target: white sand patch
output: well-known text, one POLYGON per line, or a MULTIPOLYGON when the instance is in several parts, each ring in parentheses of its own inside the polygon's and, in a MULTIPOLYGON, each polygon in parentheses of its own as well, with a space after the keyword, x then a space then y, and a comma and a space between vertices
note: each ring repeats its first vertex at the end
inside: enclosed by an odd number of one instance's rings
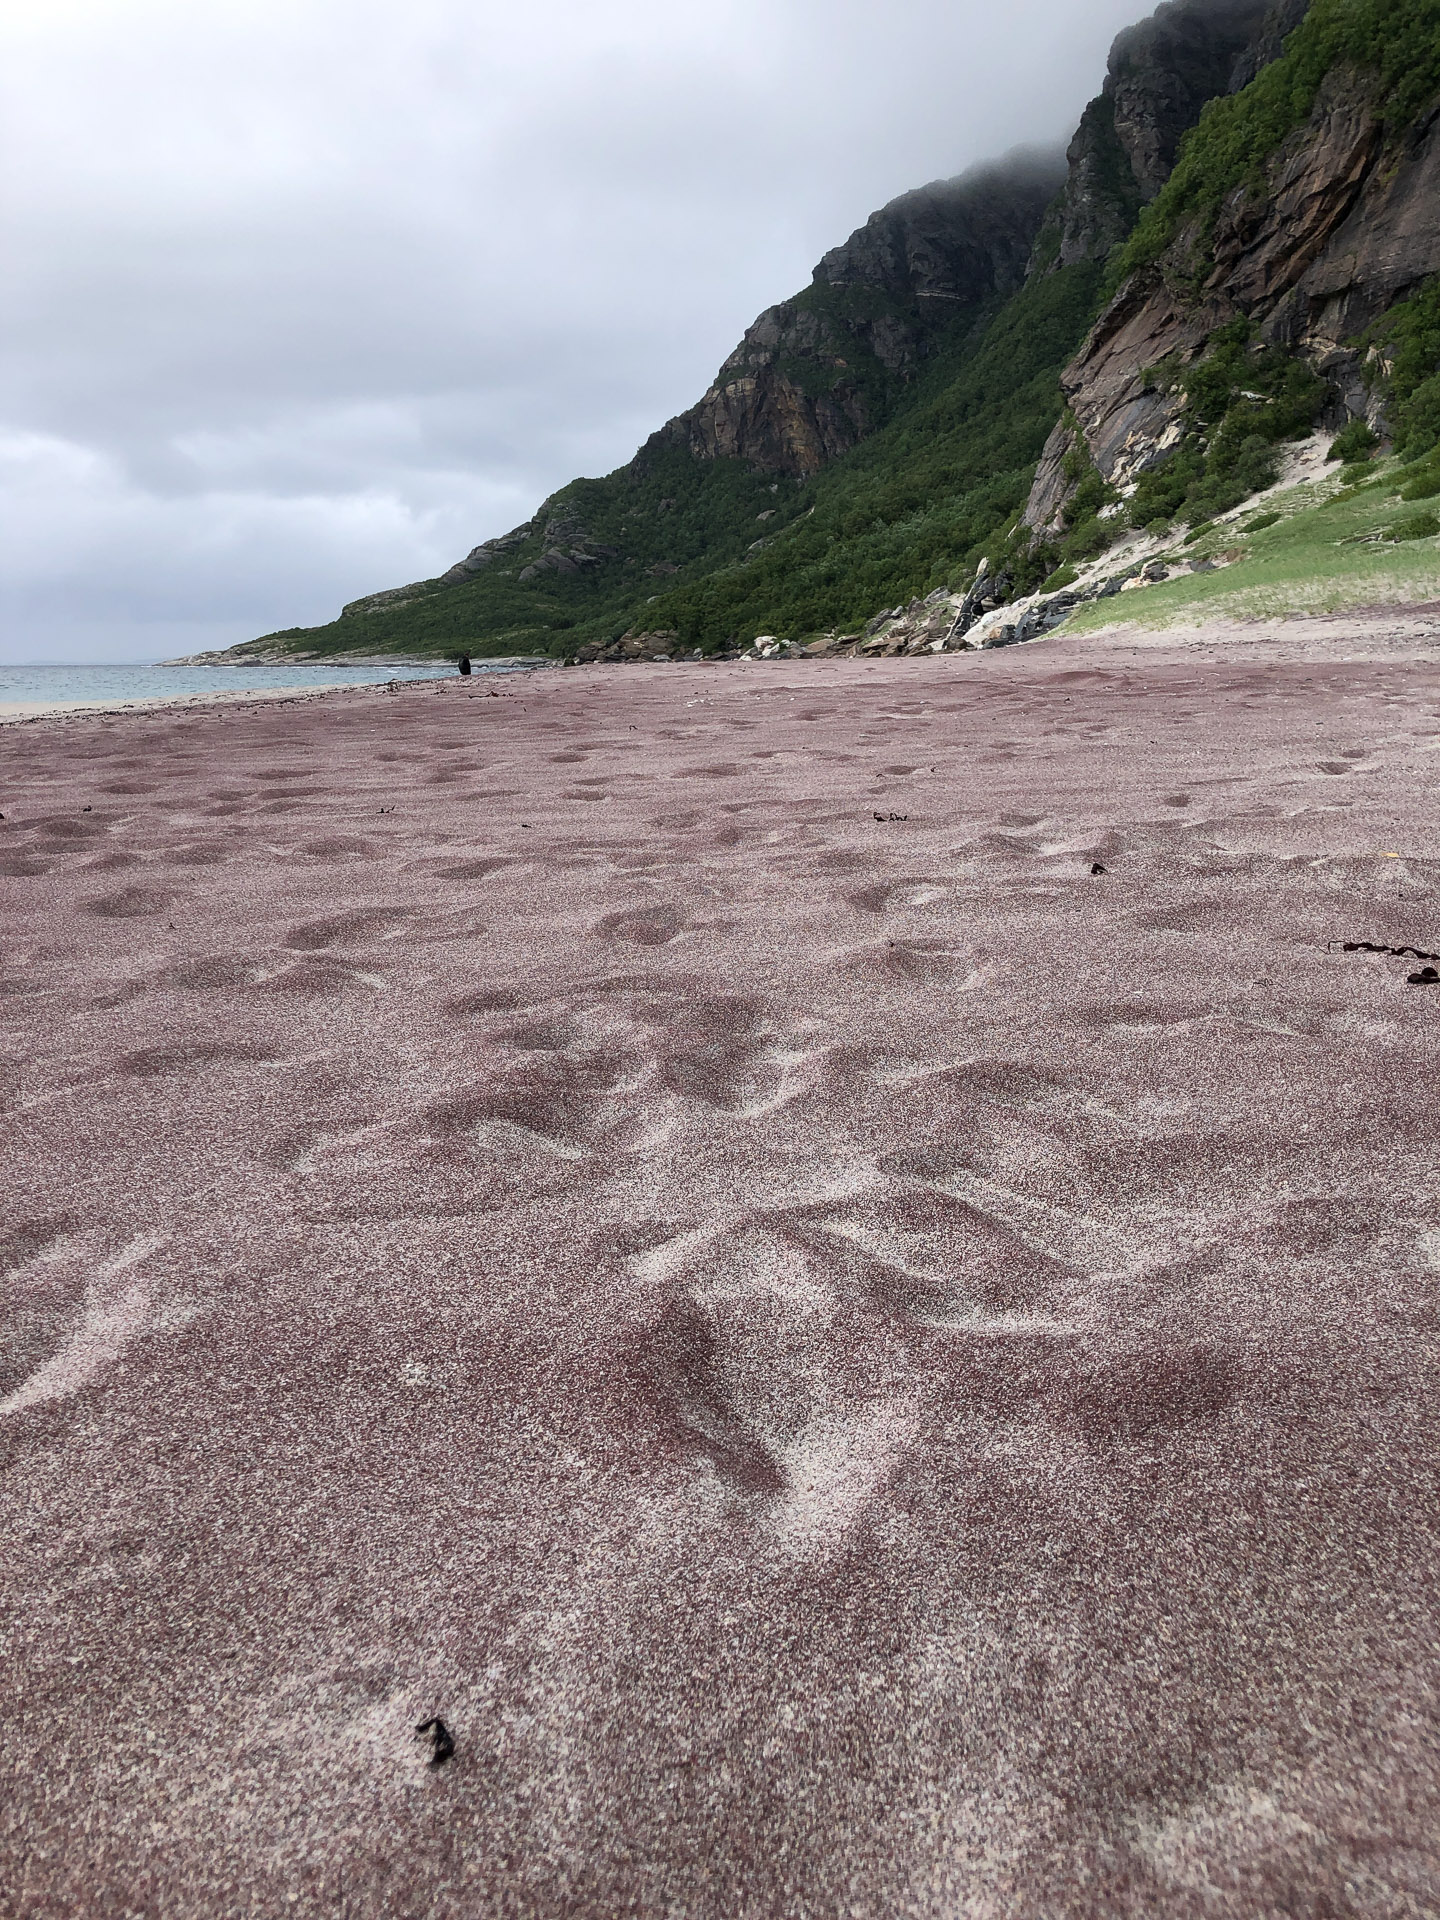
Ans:
POLYGON ((1135 1845, 1174 1886, 1213 1892, 1212 1868, 1221 1859, 1233 1874, 1235 1860, 1281 1851, 1293 1856, 1312 1847, 1318 1852, 1327 1846, 1326 1837, 1309 1820, 1285 1810, 1274 1794, 1257 1785, 1239 1784, 1221 1786, 1183 1811, 1165 1820, 1135 1823, 1135 1845))
POLYGON ((750 1225, 740 1230, 732 1242, 726 1236, 717 1259, 691 1275, 689 1291, 698 1304, 711 1306, 748 1300, 777 1301, 804 1320, 817 1315, 824 1321, 833 1313, 835 1297, 832 1275, 810 1250, 792 1245, 781 1235, 750 1225))
POLYGON ((853 1419, 824 1424, 808 1429, 780 1454, 789 1489, 773 1510, 773 1523, 785 1552, 800 1557, 835 1548, 883 1485, 915 1436, 919 1422, 913 1406, 899 1403, 878 1406, 853 1419))
POLYGON ((142 1278, 124 1285, 126 1277, 163 1243, 164 1236, 139 1236, 99 1269, 87 1292, 84 1314, 63 1347, 0 1403, 0 1416, 20 1412, 44 1403, 69 1398, 89 1384, 108 1365, 112 1363, 147 1322, 151 1297, 150 1283, 142 1278))
POLYGON ((157 708, 198 708, 266 702, 307 700, 344 691, 371 691, 376 683, 334 682, 293 687, 223 690, 195 693, 146 695, 124 700, 80 698, 45 701, 0 701, 0 724, 86 713, 121 715, 157 708))

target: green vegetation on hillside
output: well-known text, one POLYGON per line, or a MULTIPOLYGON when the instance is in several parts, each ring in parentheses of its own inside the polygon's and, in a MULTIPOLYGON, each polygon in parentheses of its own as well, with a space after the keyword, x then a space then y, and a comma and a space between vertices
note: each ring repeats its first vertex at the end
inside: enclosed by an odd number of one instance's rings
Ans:
POLYGON ((431 655, 569 652, 597 631, 610 639, 663 590, 672 570, 687 572, 743 556, 749 544, 791 521, 807 505, 802 482, 753 472, 739 460, 696 461, 683 446, 654 441, 633 465, 606 479, 578 480, 544 503, 527 538, 464 584, 437 589, 395 608, 360 611, 319 628, 287 630, 252 644, 265 649, 278 641, 320 655, 355 651, 431 655), (545 570, 525 582, 518 577, 550 548, 570 543, 547 536, 546 526, 570 520, 582 526, 593 544, 619 549, 619 556, 568 574, 545 570))
POLYGON ((1273 484, 1279 473, 1279 443, 1308 434, 1324 401, 1328 386, 1302 362, 1278 349, 1256 343, 1250 324, 1241 318, 1213 332, 1202 359, 1182 372, 1166 365, 1152 370, 1157 385, 1173 384, 1183 391, 1186 434, 1169 461, 1143 475, 1127 509, 1131 524, 1139 528, 1181 517, 1191 525, 1229 511, 1255 492, 1273 484))
MULTIPOLYGON (((1266 160, 1310 116, 1327 73, 1349 66, 1364 73, 1395 137, 1440 93, 1440 0, 1316 0, 1282 52, 1243 92, 1212 101, 1184 142, 1172 177, 1109 261, 1052 269, 1060 230, 1054 208, 1036 246, 1039 270, 1011 300, 982 307, 900 298, 876 286, 815 284, 791 300, 727 364, 726 379, 743 377, 752 353, 812 401, 830 400, 866 437, 808 480, 774 476, 737 459, 696 457, 681 426, 656 433, 630 464, 605 478, 577 480, 547 501, 528 529, 460 584, 422 583, 406 598, 365 605, 322 628, 287 630, 251 644, 320 656, 342 652, 570 656, 633 632, 672 635, 684 650, 742 647, 762 632, 793 640, 858 629, 881 610, 969 580, 983 554, 1018 594, 1066 584, 1128 526, 1160 531, 1182 523, 1203 554, 1210 524, 1277 479, 1281 443, 1310 432, 1330 389, 1300 358, 1259 340, 1244 319, 1215 330, 1198 362, 1155 366, 1147 377, 1183 398, 1180 441, 1121 508, 1077 432, 1065 466, 1071 490, 1059 534, 1037 541, 1020 519, 1040 453, 1065 404, 1058 379, 1111 290, 1189 236, 1164 265, 1196 280, 1210 270, 1205 240, 1225 199, 1237 186, 1263 187, 1266 160)), ((1440 480, 1423 461, 1440 443, 1440 277, 1385 314, 1366 337, 1368 377, 1383 386, 1397 450, 1421 465, 1404 485, 1410 516, 1389 526, 1385 546, 1424 544, 1440 480)), ((1320 581, 1379 563, 1319 535, 1309 550, 1290 513, 1251 525, 1249 566, 1269 567, 1272 586, 1303 548, 1320 581)), ((1108 95, 1086 111, 1092 158, 1119 181, 1122 157, 1108 95)), ((1353 499, 1376 437, 1359 421, 1335 440, 1353 499)), ((1192 596, 1239 588, 1185 587, 1192 596)))
MULTIPOLYGON (((627 630, 676 631, 686 647, 743 644, 764 630, 791 637, 860 624, 877 610, 963 577, 1001 536, 1026 499, 1040 451, 1063 406, 1057 376, 1095 317, 1101 269, 1085 264, 1033 279, 1013 300, 951 332, 910 383, 883 396, 890 422, 808 482, 757 473, 736 459, 696 460, 684 445, 657 434, 632 464, 603 479, 575 481, 545 504, 530 536, 466 584, 434 591, 390 610, 362 611, 322 627, 266 636, 318 655, 353 650, 431 654, 572 653, 583 644, 613 640, 627 630), (518 576, 552 545, 545 526, 568 521, 583 527, 590 544, 615 549, 618 555, 569 574, 546 571, 524 582, 518 576)), ((1028 562, 1036 584, 1057 562, 1049 552, 1028 562)))
POLYGON ((1377 347, 1392 366, 1387 383, 1396 450, 1415 460, 1440 444, 1440 275, 1425 283, 1412 297, 1392 307, 1367 335, 1366 344, 1377 347))
POLYGON ((713 646, 768 630, 784 637, 857 626, 885 604, 898 604, 973 571, 981 554, 1025 502, 1040 451, 1063 406, 1057 376, 1094 317, 1100 270, 1083 266, 1035 279, 1002 310, 959 366, 933 369, 892 423, 809 483, 810 516, 757 557, 666 593, 646 615, 647 624, 678 632, 683 644, 713 646))
POLYGON ((856 283, 838 285, 816 282, 783 304, 794 328, 808 336, 812 351, 781 351, 774 360, 778 370, 810 398, 846 393, 855 395, 869 432, 884 423, 906 404, 918 366, 952 364, 955 354, 963 353, 975 330, 989 316, 976 306, 931 300, 905 304, 882 288, 856 283), (917 341, 916 365, 892 367, 881 360, 869 343, 873 329, 898 320, 901 332, 917 341))

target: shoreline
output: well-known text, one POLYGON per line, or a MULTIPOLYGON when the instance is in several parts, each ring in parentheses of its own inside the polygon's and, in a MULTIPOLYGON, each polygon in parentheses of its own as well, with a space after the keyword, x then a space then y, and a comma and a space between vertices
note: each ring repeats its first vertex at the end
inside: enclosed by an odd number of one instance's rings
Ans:
MULTIPOLYGON (((1391 657, 1397 644, 1416 650, 1415 658, 1425 657, 1426 647, 1440 648, 1440 601, 1373 604, 1342 613, 1300 613, 1267 617, 1230 617, 1149 627, 1121 620, 1078 632, 1062 627, 1022 644, 1024 653, 1070 645, 1075 651, 1096 654, 1174 649, 1213 653, 1247 645, 1274 646, 1285 643, 1319 647, 1331 658, 1391 657), (1341 638, 1349 641, 1343 657, 1330 651, 1341 638), (1378 648, 1377 627, 1389 628, 1378 648)), ((146 695, 119 702, 108 700, 0 701, 0 727, 74 715, 116 717, 153 710, 222 707, 261 702, 310 701, 339 693, 360 693, 395 687, 464 685, 463 676, 437 674, 397 680, 323 682, 300 687, 276 687, 146 695)), ((779 667, 799 665, 819 681, 838 668, 886 666, 914 669, 926 661, 977 660, 1016 649, 961 649, 890 657, 852 652, 805 659, 593 662, 572 664, 564 677, 612 676, 621 668, 626 681, 635 667, 662 668, 687 672, 725 667, 763 668, 768 676, 779 667)), ((542 671, 542 663, 517 656, 476 664, 470 681, 542 671)))
POLYGON ((190 707, 235 705, 249 702, 310 700, 336 693, 385 686, 387 682, 350 682, 338 681, 297 688, 275 687, 142 696, 121 702, 102 699, 79 699, 56 701, 0 701, 0 725, 12 725, 67 715, 103 715, 119 717, 156 709, 182 709, 190 707))
MULTIPOLYGON (((399 686, 446 684, 463 679, 452 667, 450 673, 407 671, 403 678, 348 679, 244 688, 215 688, 188 692, 140 694, 122 701, 111 698, 72 698, 52 700, 0 700, 0 725, 19 724, 64 714, 100 713, 118 715, 156 709, 233 704, 260 701, 307 699, 339 692, 354 692, 399 686)), ((526 674, 561 663, 520 656, 506 656, 475 664, 470 679, 483 681, 487 678, 526 674)), ((415 662, 386 658, 377 664, 414 670, 415 662)), ((374 661, 344 659, 332 662, 337 666, 374 665, 374 661)), ((185 662, 162 662, 158 666, 184 666, 185 662)), ((311 667, 311 662, 291 662, 283 664, 311 667)))

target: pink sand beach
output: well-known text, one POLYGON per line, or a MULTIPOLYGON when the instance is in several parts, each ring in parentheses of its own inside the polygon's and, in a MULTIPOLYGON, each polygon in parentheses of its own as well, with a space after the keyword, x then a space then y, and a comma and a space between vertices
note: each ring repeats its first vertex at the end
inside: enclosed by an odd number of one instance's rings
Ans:
POLYGON ((1440 1913, 1440 985, 1409 984, 1440 946, 1440 632, 1379 617, 1183 636, 1120 634, 913 662, 603 669, 63 719, 0 728, 0 1095, 0 1911, 9 1916, 480 1916, 666 1920, 1062 1920, 1440 1913))

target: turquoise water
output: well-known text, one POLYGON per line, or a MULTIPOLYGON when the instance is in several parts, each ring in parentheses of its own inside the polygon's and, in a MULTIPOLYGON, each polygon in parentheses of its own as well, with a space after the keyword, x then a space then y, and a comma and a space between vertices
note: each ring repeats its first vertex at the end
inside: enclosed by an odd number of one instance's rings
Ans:
MULTIPOLYGON (((400 665, 381 662, 370 665, 269 665, 166 667, 147 665, 0 665, 0 703, 101 701, 117 703, 200 693, 239 692, 285 688, 299 689, 332 684, 366 684, 454 675, 455 667, 444 663, 400 665)), ((477 661, 475 671, 514 671, 513 667, 488 667, 477 661)))

